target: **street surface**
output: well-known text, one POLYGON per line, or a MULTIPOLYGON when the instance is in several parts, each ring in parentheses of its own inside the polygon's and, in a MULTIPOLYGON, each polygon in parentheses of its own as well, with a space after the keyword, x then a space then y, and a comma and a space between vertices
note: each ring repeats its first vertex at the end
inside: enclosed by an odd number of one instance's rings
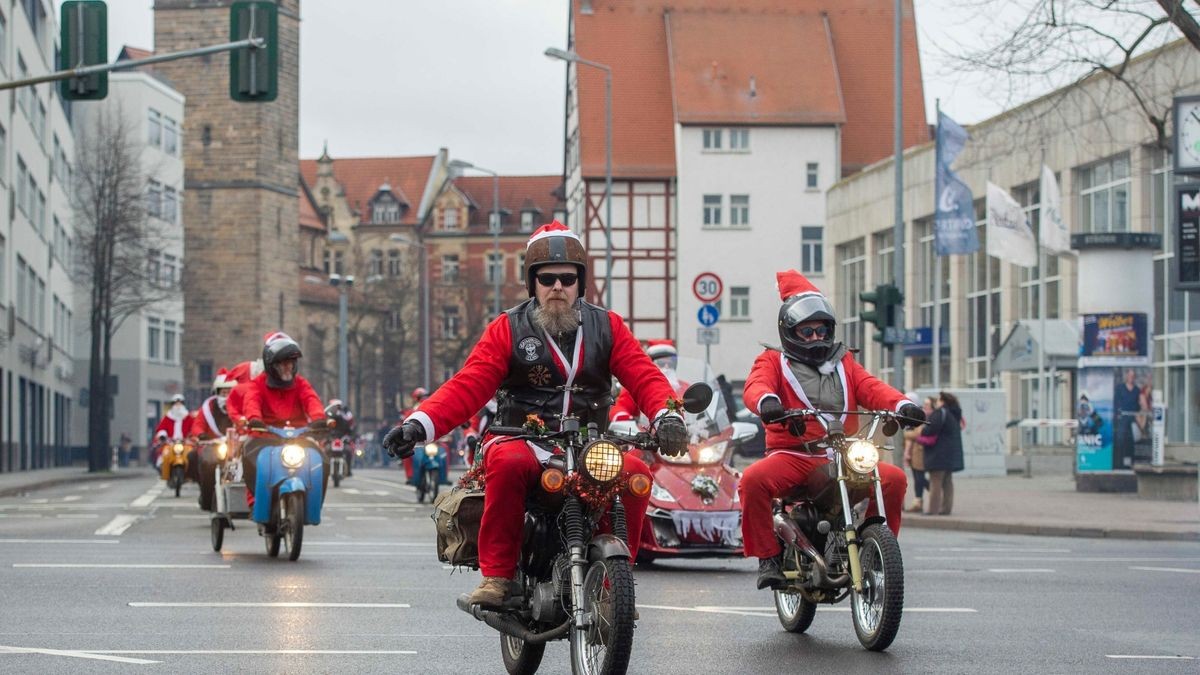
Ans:
MULTIPOLYGON (((207 515, 198 510, 194 484, 178 500, 144 468, 145 477, 62 485, 0 499, 0 672, 339 672, 502 673, 497 633, 455 608, 454 599, 477 584, 478 573, 454 573, 435 560, 429 506, 419 504, 396 470, 361 470, 328 495, 322 525, 306 529, 301 560, 268 559, 252 524, 226 534, 223 554, 211 551, 207 515)), ((906 610, 898 639, 885 654, 865 653, 855 639, 846 603, 821 611, 807 636, 782 632, 767 593, 753 589, 755 564, 747 560, 671 562, 637 568, 639 623, 631 673, 936 672, 1006 673, 1200 672, 1200 544, 1000 535, 909 529, 901 536, 906 568, 906 610)), ((540 673, 569 673, 567 644, 559 641, 548 647, 540 673)))

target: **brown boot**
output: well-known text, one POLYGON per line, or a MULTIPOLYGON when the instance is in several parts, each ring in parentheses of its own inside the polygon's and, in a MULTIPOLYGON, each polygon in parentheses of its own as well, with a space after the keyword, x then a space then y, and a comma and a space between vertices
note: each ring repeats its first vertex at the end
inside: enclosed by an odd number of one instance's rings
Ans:
POLYGON ((469 598, 469 603, 492 608, 502 607, 509 594, 509 579, 501 577, 484 577, 481 583, 472 593, 469 598))

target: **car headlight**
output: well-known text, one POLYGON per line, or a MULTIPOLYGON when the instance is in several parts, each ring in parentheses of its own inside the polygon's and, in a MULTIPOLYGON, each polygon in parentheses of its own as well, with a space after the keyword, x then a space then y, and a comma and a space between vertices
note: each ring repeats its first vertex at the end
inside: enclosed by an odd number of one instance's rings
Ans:
POLYGON ((879 460, 879 450, 872 442, 860 439, 851 443, 845 454, 847 464, 852 471, 861 474, 868 474, 874 470, 879 460))
POLYGON ((228 451, 228 444, 225 442, 221 442, 216 449, 216 454, 219 460, 223 460, 227 457, 228 451))
POLYGON ((439 449, 436 443, 431 443, 424 446, 424 450, 427 457, 434 458, 438 455, 439 449))
POLYGON ((722 441, 700 448, 697 454, 697 462, 701 464, 711 464, 720 462, 724 457, 727 445, 727 441, 722 441))
POLYGON ((183 444, 178 443, 173 446, 174 453, 178 455, 183 454, 184 450, 183 444))
POLYGON ((675 502, 677 501, 669 491, 655 482, 652 484, 651 493, 652 499, 664 502, 675 502))
POLYGON ((294 469, 300 467, 305 457, 305 453, 304 448, 299 445, 294 444, 284 445, 281 454, 281 459, 284 466, 294 469))
POLYGON ((614 480, 620 475, 623 464, 623 459, 619 447, 610 441, 601 440, 594 442, 586 447, 583 452, 583 468, 586 474, 593 480, 602 483, 606 483, 614 480))

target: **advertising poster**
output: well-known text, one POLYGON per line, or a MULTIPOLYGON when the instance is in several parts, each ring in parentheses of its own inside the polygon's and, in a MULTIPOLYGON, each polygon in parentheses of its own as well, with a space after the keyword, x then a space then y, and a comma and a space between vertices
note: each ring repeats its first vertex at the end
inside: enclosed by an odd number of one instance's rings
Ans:
POLYGON ((1147 315, 1143 313, 1116 313, 1114 314, 1086 314, 1083 318, 1084 323, 1082 357, 1145 357, 1148 353, 1147 315))
POLYGON ((1112 417, 1114 388, 1113 383, 1113 368, 1103 367, 1081 368, 1078 373, 1079 395, 1076 404, 1076 418, 1079 424, 1076 437, 1077 447, 1077 470, 1081 472, 1088 471, 1109 471, 1113 469, 1113 442, 1112 417))
POLYGON ((1112 453, 1113 469, 1132 470, 1134 463, 1148 463, 1153 456, 1153 381, 1151 368, 1145 367, 1118 367, 1114 369, 1113 418, 1113 442, 1112 453))

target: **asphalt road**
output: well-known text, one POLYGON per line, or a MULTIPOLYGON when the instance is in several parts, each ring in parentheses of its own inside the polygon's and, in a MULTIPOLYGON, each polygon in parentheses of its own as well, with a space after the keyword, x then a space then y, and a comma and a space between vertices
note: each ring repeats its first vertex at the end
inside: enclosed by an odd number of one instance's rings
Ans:
MULTIPOLYGON (((196 506, 194 485, 177 500, 152 476, 54 487, 0 500, 0 672, 341 672, 502 673, 497 633, 456 609, 453 599, 475 586, 479 576, 445 569, 433 556, 430 508, 419 504, 395 471, 362 470, 329 495, 322 525, 307 530, 301 560, 267 559, 262 540, 250 526, 227 534, 222 554, 211 551, 207 518, 196 506)), ((985 535, 912 529, 901 536, 906 568, 906 611, 896 643, 884 654, 867 653, 857 645, 846 603, 820 612, 808 636, 782 632, 767 593, 753 589, 754 565, 750 560, 669 562, 637 569, 640 614, 631 673, 906 672, 995 673, 1200 672, 1200 544, 985 535)), ((561 642, 549 646, 540 673, 569 672, 567 645, 561 642)))

